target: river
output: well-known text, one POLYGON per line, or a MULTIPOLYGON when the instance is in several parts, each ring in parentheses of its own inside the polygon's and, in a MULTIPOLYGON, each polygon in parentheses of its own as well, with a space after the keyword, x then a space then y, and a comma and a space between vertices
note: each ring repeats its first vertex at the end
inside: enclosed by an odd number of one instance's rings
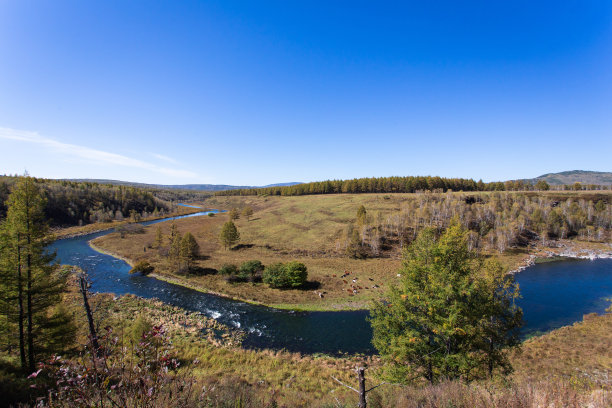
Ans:
MULTIPOLYGON (((318 312, 295 312, 254 305, 196 291, 149 277, 129 274, 130 266, 122 260, 95 251, 87 244, 90 240, 107 234, 112 231, 104 231, 56 241, 48 249, 57 251, 57 258, 61 264, 76 265, 86 271, 92 284, 92 291, 113 293, 119 295, 129 293, 146 298, 157 298, 164 302, 192 311, 200 312, 229 326, 245 330, 247 335, 243 343, 244 347, 282 349, 307 353, 372 353, 371 330, 366 320, 367 311, 318 312)), ((520 285, 522 297, 517 303, 523 308, 526 324, 522 331, 525 336, 554 329, 582 319, 583 314, 594 312, 602 313, 610 303, 604 300, 612 296, 612 259, 593 260, 571 260, 537 264, 514 276, 520 285)), ((207 215, 212 210, 161 220, 144 222, 143 226, 178 218, 207 215)))

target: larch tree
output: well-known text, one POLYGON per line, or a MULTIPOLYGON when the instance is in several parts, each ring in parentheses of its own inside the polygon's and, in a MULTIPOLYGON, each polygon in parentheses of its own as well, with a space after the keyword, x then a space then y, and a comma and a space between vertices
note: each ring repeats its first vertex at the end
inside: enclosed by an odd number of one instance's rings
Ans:
POLYGON ((180 245, 180 257, 184 264, 187 274, 191 269, 193 265, 193 261, 199 256, 199 246, 193 235, 189 231, 181 238, 180 245))
POLYGON ((59 271, 58 265, 52 263, 56 255, 47 252, 46 247, 50 242, 44 211, 45 201, 43 194, 33 178, 26 175, 16 183, 8 199, 7 217, 2 226, 1 278, 2 290, 7 303, 3 311, 6 323, 15 326, 17 331, 21 366, 25 370, 34 371, 38 359, 48 352, 59 352, 58 348, 74 334, 74 329, 65 308, 61 307, 61 295, 65 289, 67 276, 59 271))
POLYGON ((248 221, 250 221, 250 216, 251 218, 254 212, 252 207, 251 206, 247 206, 243 209, 242 214, 247 220, 248 221))
POLYGON ((156 228, 155 243, 154 241, 155 248, 159 249, 160 248, 162 247, 163 243, 163 235, 162 231, 161 226, 158 225, 156 228))
POLYGON ((220 233, 220 241, 226 250, 233 245, 240 240, 240 235, 234 223, 230 220, 224 224, 220 233))
POLYGON ((391 287, 384 300, 375 302, 372 308, 370 321, 373 329, 373 343, 387 364, 388 374, 393 380, 403 382, 424 378, 433 384, 444 379, 462 378, 469 380, 482 377, 500 367, 506 372, 511 368, 507 359, 507 351, 518 344, 518 330, 522 322, 522 311, 513 303, 518 294, 518 287, 499 265, 491 262, 485 263, 469 250, 466 231, 455 220, 441 237, 437 238, 435 229, 424 229, 404 253, 400 285, 391 287))
POLYGON ((229 212, 229 214, 228 214, 231 221, 232 221, 236 220, 240 218, 240 214, 237 208, 232 208, 229 212))

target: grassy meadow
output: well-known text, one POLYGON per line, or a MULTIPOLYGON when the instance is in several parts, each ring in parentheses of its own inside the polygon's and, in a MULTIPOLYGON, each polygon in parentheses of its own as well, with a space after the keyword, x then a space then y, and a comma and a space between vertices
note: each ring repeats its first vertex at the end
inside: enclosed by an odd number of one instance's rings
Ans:
MULTIPOLYGON (((367 210, 369 219, 384 223, 386 219, 390 219, 409 203, 423 199, 422 194, 342 194, 287 197, 275 196, 256 196, 236 197, 214 196, 199 204, 207 208, 229 209, 251 207, 255 211, 249 221, 242 215, 235 223, 241 235, 239 243, 230 250, 223 249, 218 238, 222 226, 229 218, 227 212, 213 217, 194 217, 174 221, 181 235, 190 231, 199 243, 201 256, 196 262, 196 271, 188 275, 175 273, 159 250, 153 247, 157 225, 146 227, 143 232, 122 237, 117 232, 94 240, 95 247, 134 262, 146 260, 154 266, 156 276, 197 289, 274 307, 307 310, 340 310, 366 308, 371 300, 380 297, 388 286, 396 281, 401 262, 402 243, 396 242, 385 243, 379 256, 362 259, 351 259, 344 252, 348 229, 355 224, 357 210, 362 204, 367 210), (225 264, 238 264, 251 259, 260 260, 264 265, 295 260, 302 262, 308 267, 309 282, 303 289, 287 290, 273 289, 262 283, 228 283, 224 277, 213 273, 225 264)), ((511 270, 527 262, 531 254, 540 254, 552 249, 531 244, 523 247, 509 248, 501 255, 496 251, 485 251, 484 255, 497 257, 511 270)), ((550 192, 541 194, 545 197, 569 197, 582 198, 595 194, 590 192, 550 192)), ((580 248, 607 247, 602 243, 579 242, 580 248)), ((171 222, 159 224, 165 237, 169 235, 171 222)), ((463 197, 474 193, 445 193, 463 197)), ((606 191, 595 196, 611 196, 606 191)))

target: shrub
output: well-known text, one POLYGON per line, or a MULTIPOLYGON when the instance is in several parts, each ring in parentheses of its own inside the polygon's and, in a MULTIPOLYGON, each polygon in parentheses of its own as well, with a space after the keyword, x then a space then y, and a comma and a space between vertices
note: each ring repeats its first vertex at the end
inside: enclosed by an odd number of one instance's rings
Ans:
POLYGON ((307 271, 307 267, 302 263, 296 261, 292 261, 285 265, 285 273, 287 282, 289 287, 298 287, 302 286, 306 283, 308 274, 307 271))
POLYGON ((143 275, 147 275, 152 272, 153 272, 154 268, 149 262, 145 261, 139 261, 130 271, 129 273, 132 274, 136 273, 140 273, 143 275))
POLYGON ((238 273, 238 269, 236 265, 230 264, 225 264, 219 269, 219 273, 223 275, 235 275, 238 273))
POLYGON ((284 265, 281 263, 276 263, 271 265, 266 266, 263 273, 263 282, 269 285, 276 288, 283 287, 285 283, 284 276, 284 265))
POLYGON ((239 269, 240 272, 254 276, 258 273, 263 271, 264 269, 264 265, 258 260, 252 260, 242 263, 239 269))
POLYGON ((263 281, 274 288, 294 288, 302 286, 307 281, 307 267, 302 263, 295 261, 293 261, 285 264, 279 263, 267 266, 264 270, 263 277, 263 281))

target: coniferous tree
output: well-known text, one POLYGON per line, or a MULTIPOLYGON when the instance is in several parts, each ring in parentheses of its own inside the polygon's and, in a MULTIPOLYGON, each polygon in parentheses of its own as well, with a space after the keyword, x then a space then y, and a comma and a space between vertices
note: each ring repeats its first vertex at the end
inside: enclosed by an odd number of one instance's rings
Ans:
POLYGON ((223 225, 220 235, 220 240, 225 249, 229 248, 233 245, 240 240, 240 235, 234 223, 230 220, 223 225))
POLYGON ((199 254, 199 246, 193 235, 189 231, 181 238, 180 247, 180 257, 185 266, 187 272, 191 271, 192 264, 195 259, 199 254))
POLYGON ((2 286, 2 292, 9 303, 3 311, 6 323, 17 327, 20 358, 22 368, 34 371, 37 360, 47 352, 58 351, 57 347, 73 334, 71 322, 65 309, 61 307, 61 294, 65 289, 66 275, 59 272, 57 264, 52 264, 55 255, 46 252, 45 247, 50 243, 47 225, 44 218, 45 200, 39 187, 32 178, 26 175, 16 183, 9 197, 7 216, 2 228, 2 286))
POLYGON ((163 244, 163 235, 162 231, 161 226, 158 225, 156 229, 155 243, 154 244, 157 249, 161 248, 163 244))
POLYGON ((248 221, 250 221, 250 217, 252 216, 254 212, 251 206, 247 206, 243 209, 242 214, 247 220, 248 221))
POLYGON ((228 214, 231 221, 232 221, 236 220, 240 218, 240 215, 237 208, 232 208, 229 212, 229 214, 228 214))
POLYGON ((518 294, 518 287, 499 265, 482 262, 468 249, 466 231, 455 221, 438 240, 434 229, 425 229, 405 251, 400 286, 392 286, 385 301, 375 302, 371 311, 370 321, 373 329, 373 343, 388 364, 389 373, 394 380, 403 382, 422 377, 433 383, 443 379, 462 378, 469 380, 491 374, 496 367, 501 367, 506 373, 510 368, 506 355, 508 348, 518 344, 518 329, 523 321, 521 311, 513 303, 518 294))

